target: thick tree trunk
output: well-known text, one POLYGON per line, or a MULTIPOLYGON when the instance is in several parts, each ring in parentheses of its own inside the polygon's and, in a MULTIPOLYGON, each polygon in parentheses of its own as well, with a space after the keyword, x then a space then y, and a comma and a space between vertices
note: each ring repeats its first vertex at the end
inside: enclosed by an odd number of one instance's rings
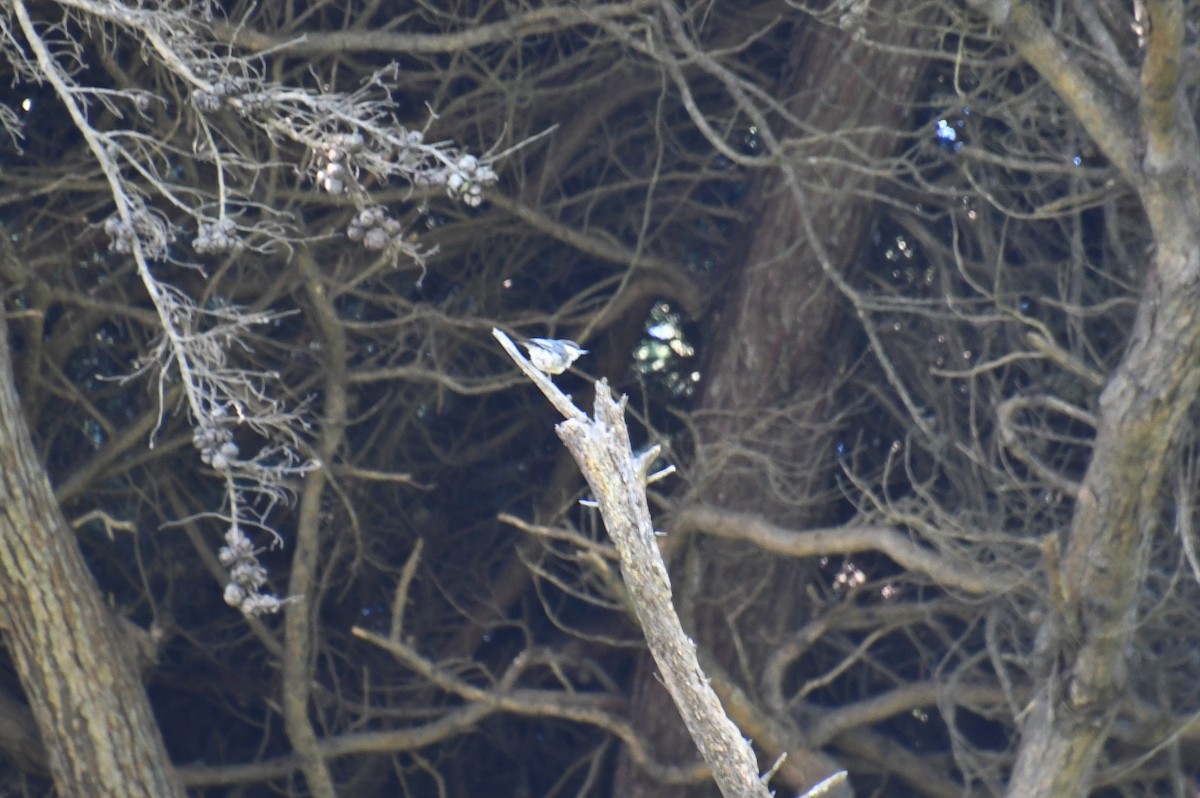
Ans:
POLYGON ((75 798, 94 796, 164 798, 185 795, 170 762, 131 655, 84 562, 73 532, 64 520, 26 428, 14 384, 6 339, 0 336, 0 615, 4 637, 42 735, 58 794, 75 798))
POLYGON ((1179 434, 1200 396, 1200 136, 1182 84, 1186 13, 1180 0, 1154 0, 1145 4, 1147 37, 1141 59, 1138 119, 1118 112, 1123 104, 1110 86, 1093 80, 1074 54, 1041 19, 1041 9, 1032 2, 971 1, 1064 100, 1104 155, 1136 189, 1153 233, 1154 247, 1127 352, 1102 392, 1092 458, 1077 494, 1075 510, 1061 556, 1048 563, 1055 607, 1040 630, 1037 651, 1040 681, 1020 725, 1021 740, 1007 794, 1016 798, 1059 798, 1086 795, 1121 702, 1129 690, 1128 656, 1135 636, 1152 540, 1161 526, 1161 496, 1179 434))
POLYGON ((1129 351, 1100 396, 1100 417, 1092 459, 1080 490, 1060 569, 1052 582, 1061 586, 1055 614, 1042 630, 1039 651, 1042 680, 1021 726, 1021 743, 1008 794, 1014 798, 1055 798, 1087 795, 1100 753, 1130 682, 1127 661, 1138 621, 1139 597, 1146 582, 1150 547, 1160 524, 1160 497, 1174 446, 1200 391, 1200 186, 1196 176, 1199 151, 1190 167, 1182 166, 1178 180, 1151 180, 1142 190, 1156 194, 1147 203, 1158 250, 1141 299, 1129 351))
MULTIPOLYGON (((844 319, 840 302, 798 220, 799 212, 779 172, 759 176, 751 220, 730 260, 742 264, 717 324, 699 413, 700 501, 729 508, 752 510, 777 523, 803 525, 820 519, 819 493, 833 463, 828 419, 836 412, 829 400, 839 369, 835 336, 844 319)), ((888 131, 903 130, 908 102, 918 88, 920 64, 913 59, 864 45, 843 32, 808 21, 793 45, 794 61, 776 95, 811 129, 832 135, 805 148, 802 154, 831 158, 800 177, 837 190, 814 199, 819 208, 812 226, 823 234, 822 248, 835 254, 840 269, 848 268, 860 253, 872 219, 872 204, 860 196, 871 191, 874 181, 848 165, 850 159, 887 156, 896 145, 888 131)), ((681 617, 691 620, 694 639, 730 675, 749 668, 751 680, 758 678, 763 652, 806 617, 804 583, 812 576, 808 563, 785 562, 734 543, 703 539, 693 543, 674 575, 681 617), (729 636, 732 627, 742 639, 736 646, 729 636), (742 612, 736 620, 729 614, 733 606, 742 612)), ((644 663, 637 688, 638 724, 663 763, 684 763, 696 757, 649 663, 644 663)), ((788 758, 774 785, 802 791, 840 768, 832 757, 806 747, 800 729, 789 740, 788 758)), ((712 787, 665 790, 625 762, 616 793, 634 798, 712 795, 712 787)), ((899 46, 912 46, 912 31, 899 26, 893 31, 871 31, 868 39, 899 46)), ((765 706, 753 710, 783 728, 791 723, 765 706)), ((851 795, 848 784, 828 795, 851 795)), ((747 695, 755 695, 754 684, 741 686, 747 695)))

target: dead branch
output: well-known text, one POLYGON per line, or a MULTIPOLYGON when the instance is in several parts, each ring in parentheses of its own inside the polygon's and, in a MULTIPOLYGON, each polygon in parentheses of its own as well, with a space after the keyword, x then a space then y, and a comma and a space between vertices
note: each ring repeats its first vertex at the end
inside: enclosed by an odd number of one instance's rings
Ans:
POLYGON ((594 415, 589 418, 545 375, 534 368, 504 333, 494 329, 492 334, 567 420, 555 428, 581 469, 599 505, 607 529, 620 554, 623 575, 633 607, 664 682, 724 796, 765 798, 771 794, 759 778, 757 761, 751 747, 725 713, 713 688, 699 665, 695 644, 685 635, 672 603, 669 577, 658 548, 645 493, 647 469, 654 456, 634 456, 624 418, 625 399, 614 400, 606 380, 596 381, 594 415))

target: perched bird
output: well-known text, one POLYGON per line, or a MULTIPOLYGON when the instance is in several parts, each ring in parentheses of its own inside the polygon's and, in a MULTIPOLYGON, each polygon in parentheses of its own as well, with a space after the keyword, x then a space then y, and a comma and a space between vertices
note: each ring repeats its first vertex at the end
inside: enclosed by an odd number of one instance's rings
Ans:
POLYGON ((518 341, 527 349, 530 361, 536 368, 545 373, 554 375, 562 373, 568 369, 576 359, 589 351, 570 340, 564 339, 529 338, 518 341))

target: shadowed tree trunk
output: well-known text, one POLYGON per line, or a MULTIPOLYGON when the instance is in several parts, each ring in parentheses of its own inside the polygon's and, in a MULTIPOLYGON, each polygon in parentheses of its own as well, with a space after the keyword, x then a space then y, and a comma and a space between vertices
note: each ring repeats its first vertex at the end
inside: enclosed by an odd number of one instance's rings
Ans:
MULTIPOLYGON (((738 266, 716 328, 699 409, 699 474, 694 500, 735 510, 751 510, 776 523, 801 526, 822 520, 821 494, 833 463, 831 394, 838 380, 839 354, 849 351, 836 338, 846 311, 802 229, 798 210, 783 172, 771 170, 756 179, 747 224, 728 259, 738 266)), ((848 165, 859 158, 884 158, 897 146, 892 131, 904 128, 908 103, 919 86, 919 62, 859 43, 845 32, 808 20, 798 26, 792 60, 775 96, 807 126, 805 132, 783 130, 784 135, 813 135, 800 149, 801 156, 818 156, 820 167, 801 166, 797 178, 807 186, 823 187, 811 220, 840 271, 852 267, 872 222, 872 203, 861 195, 872 190, 872 180, 848 165)), ((673 577, 679 610, 701 650, 753 700, 764 652, 806 618, 804 585, 813 576, 810 563, 785 562, 739 543, 694 538, 676 560, 673 577)), ((637 690, 638 723, 662 761, 681 764, 697 757, 650 663, 643 662, 637 690)), ((735 720, 764 716, 788 733, 788 758, 771 786, 802 791, 841 768, 834 758, 805 746, 804 733, 773 707, 727 706, 735 720)), ((652 783, 626 760, 616 794, 638 797, 715 795, 713 786, 668 789, 652 783)), ((872 31, 868 38, 885 44, 911 46, 912 30, 899 25, 894 32, 872 31)), ((759 760, 765 772, 779 752, 764 750, 759 760)), ((845 784, 829 795, 851 795, 845 784)), ((752 722, 742 720, 743 733, 752 734, 752 722)), ((727 705, 741 701, 724 695, 727 705)))
POLYGON ((85 564, 71 528, 63 518, 27 430, 14 384, 6 336, 0 338, 0 606, 5 640, 46 746, 56 789, 60 796, 145 796, 151 798, 185 795, 167 754, 132 657, 85 564))

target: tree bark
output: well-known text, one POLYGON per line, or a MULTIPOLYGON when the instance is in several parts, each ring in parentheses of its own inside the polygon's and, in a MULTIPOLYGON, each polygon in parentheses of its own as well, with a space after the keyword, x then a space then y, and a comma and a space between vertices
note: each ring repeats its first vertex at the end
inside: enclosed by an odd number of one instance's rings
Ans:
MULTIPOLYGON (((836 334, 845 312, 797 218, 799 213, 780 171, 761 174, 753 187, 754 205, 731 260, 741 264, 716 325, 698 416, 700 500, 726 508, 753 511, 776 523, 798 527, 821 519, 812 499, 834 463, 829 438, 830 392, 838 373, 836 334)), ((852 166, 851 159, 887 156, 896 144, 889 132, 904 129, 909 102, 919 85, 919 61, 861 43, 845 32, 808 20, 794 42, 792 62, 775 95, 812 131, 828 133, 800 151, 822 166, 805 167, 800 181, 838 188, 821 196, 813 227, 821 231, 823 249, 835 253, 841 269, 849 268, 859 254, 873 217, 871 202, 862 197, 873 188, 874 180, 852 166)), ((780 559, 727 541, 697 540, 683 556, 688 562, 675 571, 681 617, 692 619, 694 639, 729 674, 743 669, 733 652, 728 607, 737 601, 713 599, 753 587, 758 595, 737 624, 744 659, 753 667, 773 641, 805 616, 803 583, 812 577, 810 564, 780 559)), ((635 690, 639 725, 661 759, 679 761, 695 755, 649 661, 643 663, 635 690)), ((833 757, 805 745, 803 732, 770 708, 757 707, 755 711, 791 732, 785 763, 771 785, 802 792, 841 768, 833 757)), ((620 770, 617 793, 637 798, 710 795, 711 787, 665 789, 640 775, 627 761, 620 770)), ((871 30, 865 39, 887 45, 912 46, 913 31, 903 25, 890 30, 871 30)), ((767 749, 760 763, 765 771, 778 752, 767 749)), ((851 795, 849 784, 830 789, 829 796, 851 795)), ((754 685, 741 686, 747 695, 754 695, 754 685)))
POLYGON ((1056 610, 1041 628, 1037 652, 1041 681, 1020 727, 1021 740, 1007 795, 1019 798, 1082 796, 1089 792, 1096 764, 1129 684, 1127 657, 1134 638, 1152 538, 1160 525, 1160 499, 1173 448, 1200 391, 1200 139, 1181 84, 1185 14, 1180 0, 1153 0, 1147 3, 1148 21, 1136 121, 1121 113, 1121 97, 1089 76, 1079 62, 1042 21, 1037 5, 1024 2, 971 1, 1058 93, 1108 159, 1137 190, 1156 244, 1145 279, 1127 352, 1103 390, 1092 457, 1076 498, 1075 510, 1060 565, 1050 563, 1056 610))
POLYGON ((71 528, 64 520, 26 428, 14 382, 7 340, 0 336, 0 617, 6 642, 43 739, 56 789, 61 796, 84 797, 97 796, 163 798, 185 794, 172 766, 132 658, 84 562, 71 528))

